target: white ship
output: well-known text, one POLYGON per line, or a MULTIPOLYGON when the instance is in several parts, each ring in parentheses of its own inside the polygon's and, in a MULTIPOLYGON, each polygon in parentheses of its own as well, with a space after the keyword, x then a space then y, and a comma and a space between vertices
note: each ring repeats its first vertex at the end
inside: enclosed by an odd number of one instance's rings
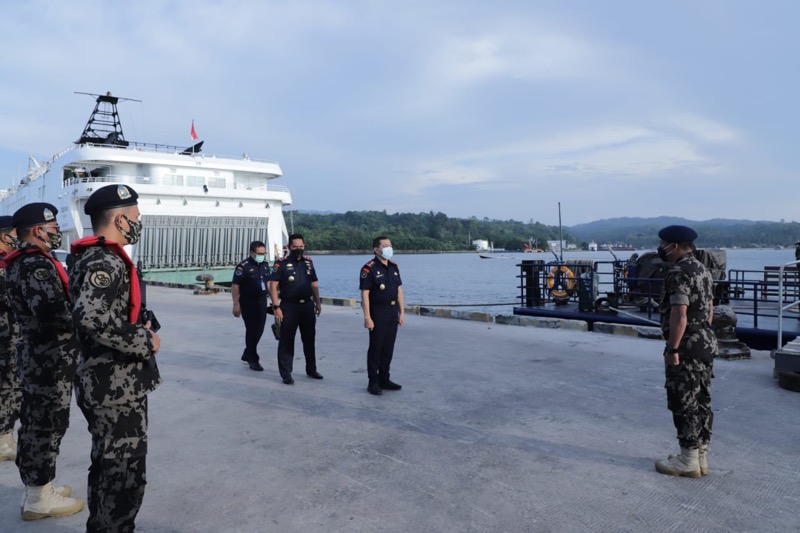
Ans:
POLYGON ((283 174, 277 162, 259 161, 245 156, 237 158, 208 155, 202 152, 202 141, 188 148, 125 141, 116 105, 122 99, 108 94, 96 95, 96 105, 79 140, 43 164, 30 157, 28 174, 13 188, 0 191, 0 214, 10 215, 29 202, 49 202, 58 208, 58 220, 64 236, 64 248, 69 249, 70 243, 92 233, 89 217, 83 213, 84 204, 93 191, 107 184, 130 184, 137 192, 144 230, 140 242, 130 250, 133 262, 141 262, 142 270, 230 268, 247 255, 250 241, 260 240, 266 243, 270 261, 280 255, 288 236, 282 208, 292 202, 288 188, 269 183, 283 174))

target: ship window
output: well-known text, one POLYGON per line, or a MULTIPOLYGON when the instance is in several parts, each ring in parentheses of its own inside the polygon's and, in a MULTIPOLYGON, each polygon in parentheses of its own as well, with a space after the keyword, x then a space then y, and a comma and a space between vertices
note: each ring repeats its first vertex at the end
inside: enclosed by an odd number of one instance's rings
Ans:
POLYGON ((224 178, 210 177, 207 184, 209 188, 226 188, 226 179, 224 178))
POLYGON ((205 178, 202 176, 186 176, 186 186, 193 187, 202 187, 205 183, 205 178))
POLYGON ((164 174, 162 180, 164 185, 173 186, 183 186, 183 176, 174 174, 164 174))

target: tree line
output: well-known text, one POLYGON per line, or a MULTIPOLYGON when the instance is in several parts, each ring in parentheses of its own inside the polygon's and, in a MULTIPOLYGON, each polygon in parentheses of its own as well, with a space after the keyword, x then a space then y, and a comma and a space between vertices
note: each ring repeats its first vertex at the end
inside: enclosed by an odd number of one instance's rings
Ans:
MULTIPOLYGON (((295 211, 285 216, 293 222, 294 232, 303 234, 310 250, 359 251, 370 250, 374 236, 387 235, 392 241, 395 248, 410 251, 435 251, 448 252, 473 250, 472 240, 480 239, 491 242, 495 249, 520 250, 525 244, 533 242, 535 248, 548 249, 547 241, 559 240, 559 228, 532 221, 498 220, 483 218, 454 218, 440 212, 388 214, 384 211, 349 211, 345 213, 312 213, 295 211)), ((625 244, 643 248, 656 247, 658 230, 668 224, 682 224, 692 226, 700 235, 697 244, 702 247, 762 247, 791 246, 800 239, 800 222, 762 222, 715 219, 701 222, 669 217, 648 218, 626 218, 602 220, 563 229, 563 242, 586 249, 590 240, 600 244, 625 244)))
MULTIPOLYGON (((524 244, 535 240, 537 248, 546 249, 546 240, 558 240, 559 228, 532 221, 526 223, 513 220, 491 220, 487 218, 452 218, 441 212, 388 214, 384 211, 349 211, 345 213, 320 214, 294 211, 291 215, 294 232, 303 234, 309 249, 338 251, 371 250, 373 238, 380 235, 388 235, 396 249, 437 251, 448 252, 473 250, 472 241, 478 239, 491 241, 496 249, 519 250, 524 244)), ((565 232, 564 239, 574 240, 565 232)))

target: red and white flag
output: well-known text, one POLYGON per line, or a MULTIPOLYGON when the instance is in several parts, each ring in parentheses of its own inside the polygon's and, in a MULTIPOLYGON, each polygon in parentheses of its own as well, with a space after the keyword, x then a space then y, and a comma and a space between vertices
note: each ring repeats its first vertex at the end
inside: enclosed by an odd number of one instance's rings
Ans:
POLYGON ((195 121, 192 121, 191 130, 191 137, 192 141, 194 141, 198 139, 198 136, 195 129, 194 122, 195 121))

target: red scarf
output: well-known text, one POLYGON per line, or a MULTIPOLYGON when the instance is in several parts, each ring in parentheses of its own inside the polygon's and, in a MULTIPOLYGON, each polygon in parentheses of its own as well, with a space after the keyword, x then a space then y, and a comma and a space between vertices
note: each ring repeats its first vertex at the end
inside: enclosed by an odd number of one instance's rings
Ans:
POLYGON ((130 286, 129 321, 134 324, 138 322, 141 304, 140 280, 135 266, 131 259, 119 243, 108 241, 103 237, 91 236, 77 240, 71 244, 71 253, 76 256, 86 249, 92 246, 104 246, 113 252, 122 259, 126 266, 129 274, 130 286))
POLYGON ((25 247, 27 248, 13 250, 3 257, 0 263, 0 268, 6 268, 16 259, 25 254, 39 254, 45 257, 52 262, 62 283, 64 291, 67 301, 70 301, 70 298, 68 286, 68 276, 65 270, 59 261, 55 259, 52 255, 43 251, 37 247, 25 247))

